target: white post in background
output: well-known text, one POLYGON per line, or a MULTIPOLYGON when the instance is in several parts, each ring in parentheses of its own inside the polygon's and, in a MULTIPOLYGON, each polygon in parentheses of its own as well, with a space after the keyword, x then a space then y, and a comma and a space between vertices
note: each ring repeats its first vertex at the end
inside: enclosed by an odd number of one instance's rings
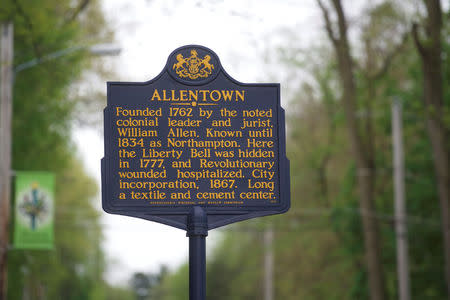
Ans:
POLYGON ((402 106, 400 100, 395 97, 392 106, 392 127, 393 149, 394 181, 394 198, 396 239, 397 253, 397 270, 398 280, 399 300, 410 300, 409 268, 408 245, 407 237, 408 233, 406 221, 405 194, 404 154, 403 145, 402 111, 402 106))
POLYGON ((273 282, 274 262, 273 248, 274 232, 271 224, 264 230, 264 300, 273 300, 274 298, 273 282))
POLYGON ((11 126, 12 114, 12 95, 13 73, 13 24, 10 22, 1 24, 0 51, 0 300, 7 300, 7 255, 9 244, 10 201, 11 171, 11 150, 12 130, 11 126))

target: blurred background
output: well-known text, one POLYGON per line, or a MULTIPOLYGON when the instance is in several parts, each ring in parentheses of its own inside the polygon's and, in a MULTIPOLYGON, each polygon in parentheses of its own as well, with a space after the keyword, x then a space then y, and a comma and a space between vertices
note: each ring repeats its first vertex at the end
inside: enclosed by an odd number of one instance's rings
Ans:
POLYGON ((12 49, 12 62, 1 56, 2 104, 8 97, 6 91, 11 86, 12 112, 5 117, 8 106, 0 106, 2 133, 5 129, 4 118, 11 118, 12 160, 10 166, 6 157, 8 146, 3 134, 0 141, 3 184, 10 171, 49 171, 55 175, 54 215, 54 242, 51 250, 19 249, 14 246, 11 221, 7 218, 3 185, 0 213, 0 299, 188 299, 188 239, 183 231, 147 221, 103 213, 100 201, 100 160, 103 155, 103 109, 106 105, 106 81, 147 81, 158 75, 172 50, 187 44, 202 44, 217 53, 225 70, 240 82, 280 82, 282 89, 282 102, 287 118, 287 151, 291 166, 291 210, 284 215, 254 219, 211 231, 207 239, 207 299, 308 299, 450 299, 450 178, 449 173, 450 87, 450 2, 441 0, 307 0, 301 1, 279 0, 205 1, 159 0, 3 0, 0 7, 2 54, 12 49))

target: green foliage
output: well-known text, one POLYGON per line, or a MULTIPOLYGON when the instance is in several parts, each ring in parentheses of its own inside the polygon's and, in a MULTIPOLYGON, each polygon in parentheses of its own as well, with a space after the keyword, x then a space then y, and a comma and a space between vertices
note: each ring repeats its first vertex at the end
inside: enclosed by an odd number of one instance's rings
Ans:
MULTIPOLYGON (((262 277, 261 267, 262 263, 262 255, 261 251, 262 245, 262 236, 250 232, 246 232, 245 229, 238 226, 233 226, 230 234, 226 234, 224 238, 213 254, 208 260, 207 269, 207 298, 212 299, 228 299, 232 300, 236 299, 262 299, 262 289, 261 285, 262 277), (250 251, 243 251, 243 249, 253 249, 250 251), (220 276, 215 275, 220 273, 220 276)), ((243 224, 249 223, 245 221, 243 224)))
POLYGON ((187 264, 184 264, 173 273, 163 279, 158 291, 161 300, 188 300, 189 296, 189 268, 187 264))
POLYGON ((127 288, 115 287, 109 287, 106 292, 105 296, 99 297, 93 297, 90 299, 99 299, 118 300, 133 300, 135 299, 133 295, 132 291, 127 288))
POLYGON ((69 164, 70 169, 66 169, 56 173, 56 179, 55 245, 54 250, 49 251, 23 250, 13 250, 9 255, 9 296, 13 299, 20 299, 23 292, 32 295, 44 295, 50 299, 56 299, 63 296, 68 299, 89 299, 91 293, 100 293, 95 290, 105 284, 102 279, 105 264, 100 246, 101 236, 101 229, 99 223, 99 214, 93 206, 92 201, 97 192, 95 183, 91 178, 87 177, 81 167, 79 161, 75 160, 69 164))
POLYGON ((90 61, 87 54, 78 47, 103 42, 110 36, 99 5, 99 1, 92 0, 83 5, 84 1, 52 0, 35 1, 7 0, 2 2, 0 9, 0 20, 11 20, 14 25, 14 68, 34 59, 39 59, 53 53, 65 53, 60 57, 43 61, 36 65, 16 73, 14 78, 13 121, 13 159, 12 166, 14 170, 43 170, 55 172, 56 178, 55 213, 55 247, 52 251, 24 250, 13 250, 9 253, 8 268, 8 287, 9 299, 127 299, 131 299, 127 291, 110 288, 103 278, 106 264, 101 246, 102 237, 99 212, 94 202, 98 193, 95 180, 87 175, 76 152, 75 146, 71 141, 71 130, 76 111, 77 103, 72 100, 71 85, 79 79, 84 69, 90 67, 90 61))
MULTIPOLYGON (((422 71, 417 52, 408 36, 411 22, 417 15, 411 15, 411 7, 399 1, 382 1, 375 5, 369 4, 357 26, 360 31, 354 52, 358 100, 356 113, 360 125, 358 129, 363 139, 375 169, 374 189, 376 210, 368 215, 360 211, 356 183, 357 170, 350 149, 342 110, 341 91, 336 73, 336 62, 329 45, 314 46, 302 51, 293 48, 281 49, 282 61, 308 74, 289 94, 293 95, 287 111, 287 148, 291 169, 291 210, 282 216, 242 222, 224 233, 224 239, 208 258, 208 296, 213 299, 262 299, 264 266, 263 261, 262 231, 269 223, 275 230, 274 254, 275 266, 274 277, 275 299, 369 299, 367 274, 361 219, 365 217, 376 218, 380 229, 383 270, 389 299, 397 298, 396 252, 393 205, 391 122, 391 103, 395 96, 403 103, 404 146, 406 174, 406 194, 411 290, 412 299, 444 299, 446 294, 443 270, 442 236, 431 149, 426 131, 425 116, 427 110, 422 101, 422 71)), ((442 58, 444 74, 445 125, 450 129, 450 42, 444 38, 442 58)), ((186 299, 188 272, 186 265, 167 277, 163 287, 176 291, 177 295, 167 299, 186 299)), ((450 22, 445 18, 443 38, 450 32, 450 22)))

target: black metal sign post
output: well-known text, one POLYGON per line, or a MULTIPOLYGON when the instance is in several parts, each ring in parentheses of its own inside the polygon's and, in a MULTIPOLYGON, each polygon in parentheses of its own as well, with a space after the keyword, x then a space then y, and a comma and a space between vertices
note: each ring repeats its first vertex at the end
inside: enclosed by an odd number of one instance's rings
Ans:
POLYGON ((206 298, 206 236, 208 235, 207 216, 204 210, 198 206, 194 206, 188 217, 188 225, 187 235, 189 238, 189 295, 190 299, 203 300, 206 298))
POLYGON ((275 83, 267 84, 246 84, 237 81, 227 74, 221 65, 218 56, 208 48, 197 45, 187 45, 179 48, 172 52, 163 71, 155 78, 147 82, 108 82, 107 106, 104 110, 105 155, 102 161, 102 205, 105 212, 142 218, 186 230, 189 239, 190 287, 190 300, 205 300, 206 289, 205 239, 211 229, 252 218, 283 213, 290 208, 289 162, 286 156, 284 111, 280 105, 280 85, 275 83))

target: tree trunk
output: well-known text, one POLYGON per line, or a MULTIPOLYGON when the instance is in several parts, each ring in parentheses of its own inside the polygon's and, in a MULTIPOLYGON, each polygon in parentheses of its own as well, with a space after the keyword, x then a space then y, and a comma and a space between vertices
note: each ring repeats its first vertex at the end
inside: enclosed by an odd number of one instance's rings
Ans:
MULTIPOLYGON (((356 90, 354 80, 353 69, 348 46, 344 46, 340 51, 338 59, 340 77, 344 87, 343 98, 343 103, 347 122, 348 132, 351 143, 352 151, 356 159, 358 191, 359 191, 361 216, 363 225, 363 232, 368 271, 370 295, 372 300, 378 300, 385 299, 384 277, 383 275, 380 248, 380 239, 377 221, 374 216, 375 212, 374 197, 374 184, 375 180, 374 167, 371 159, 367 157, 367 153, 360 136, 358 132, 358 123, 356 117, 356 90)), ((367 140, 372 139, 369 136, 367 140)))
POLYGON ((442 11, 440 0, 424 0, 427 10, 427 16, 425 28, 427 42, 423 43, 420 38, 417 23, 413 27, 413 35, 416 46, 421 58, 424 84, 423 90, 424 92, 423 99, 426 111, 426 119, 428 134, 431 142, 434 166, 441 212, 443 238, 444 246, 445 271, 447 288, 448 299, 450 299, 450 194, 449 165, 449 150, 447 146, 448 134, 444 125, 444 103, 443 86, 442 63, 441 57, 442 51, 442 46, 441 37, 443 24, 442 23, 442 11))
MULTIPOLYGON (((337 15, 338 25, 338 36, 334 33, 327 10, 320 0, 318 0, 319 5, 323 11, 327 32, 336 52, 340 77, 343 89, 343 97, 342 102, 344 106, 351 149, 356 161, 357 171, 357 180, 360 203, 361 219, 362 217, 365 252, 368 270, 370 298, 373 300, 379 300, 386 299, 386 295, 380 250, 380 239, 377 221, 374 217, 375 208, 374 201, 374 186, 375 176, 373 160, 366 148, 359 132, 359 125, 356 116, 356 112, 357 94, 354 75, 354 71, 347 34, 347 23, 340 0, 333 0, 333 5, 337 15)), ((368 136, 366 140, 372 139, 368 136)))
MULTIPOLYGON (((446 144, 446 133, 441 121, 433 117, 427 117, 427 127, 429 136, 431 141, 435 174, 437 182, 438 195, 441 209, 442 228, 444 247, 445 271, 447 287, 448 299, 450 299, 450 220, 449 222, 450 214, 449 203, 450 199, 449 162, 446 144)), ((439 85, 442 91, 442 77, 438 76, 434 72, 440 72, 440 65, 439 63, 433 67, 424 61, 423 67, 424 71, 424 81, 425 86, 424 90, 425 98, 426 99, 442 96, 442 94, 438 95, 439 91, 439 85)), ((441 111, 442 107, 438 108, 431 108, 435 107, 426 100, 426 104, 432 111, 435 109, 441 111)))

